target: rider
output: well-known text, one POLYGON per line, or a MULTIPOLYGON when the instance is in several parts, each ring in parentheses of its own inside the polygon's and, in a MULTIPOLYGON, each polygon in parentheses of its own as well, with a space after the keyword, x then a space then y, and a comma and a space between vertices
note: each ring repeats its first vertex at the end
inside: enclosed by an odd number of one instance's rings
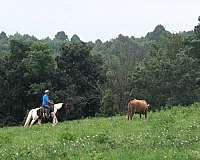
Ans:
POLYGON ((48 97, 49 93, 49 90, 45 90, 45 94, 43 95, 42 102, 42 106, 47 109, 47 113, 48 117, 49 115, 53 110, 53 108, 49 105, 54 105, 54 103, 50 100, 49 99, 49 95, 48 97))

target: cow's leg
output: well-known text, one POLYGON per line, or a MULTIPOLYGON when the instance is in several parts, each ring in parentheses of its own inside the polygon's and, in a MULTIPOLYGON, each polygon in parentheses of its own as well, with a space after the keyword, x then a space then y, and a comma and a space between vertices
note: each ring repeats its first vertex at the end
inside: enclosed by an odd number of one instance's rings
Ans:
POLYGON ((129 112, 130 110, 129 115, 130 120, 132 120, 133 112, 132 111, 132 107, 131 105, 129 112))
POLYGON ((132 120, 134 113, 132 111, 131 116, 130 120, 131 119, 132 120))
POLYGON ((128 120, 130 120, 131 111, 130 104, 128 104, 128 113, 127 111, 128 115, 128 120))
POLYGON ((140 114, 140 120, 141 118, 141 112, 140 114))
POLYGON ((131 112, 131 121, 134 115, 135 111, 132 107, 131 112))
POLYGON ((132 107, 131 110, 131 121, 133 117, 136 112, 136 108, 134 107, 132 107))
POLYGON ((128 120, 130 120, 130 118, 131 114, 130 109, 128 109, 128 120))
POLYGON ((145 111, 145 117, 147 120, 147 111, 145 111))

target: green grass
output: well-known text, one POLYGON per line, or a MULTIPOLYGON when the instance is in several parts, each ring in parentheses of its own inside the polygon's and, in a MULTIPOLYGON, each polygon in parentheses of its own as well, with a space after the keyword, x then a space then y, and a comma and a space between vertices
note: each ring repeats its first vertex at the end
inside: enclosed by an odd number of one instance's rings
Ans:
POLYGON ((68 121, 61 123, 54 127, 50 123, 40 126, 36 125, 31 128, 13 127, 4 128, 0 129, 0 159, 6 160, 13 159, 25 159, 29 160, 52 159, 58 159, 68 160, 66 159, 85 160, 109 159, 118 160, 183 160, 200 159, 200 104, 195 104, 189 107, 184 107, 178 106, 168 110, 148 114, 148 119, 140 119, 137 114, 132 121, 128 121, 126 116, 120 116, 108 118, 95 118, 80 120, 68 121))

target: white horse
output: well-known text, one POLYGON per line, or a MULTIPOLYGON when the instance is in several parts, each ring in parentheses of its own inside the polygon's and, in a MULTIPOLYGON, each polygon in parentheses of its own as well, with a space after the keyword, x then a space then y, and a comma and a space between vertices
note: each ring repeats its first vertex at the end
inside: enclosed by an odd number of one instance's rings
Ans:
MULTIPOLYGON (((30 110, 26 119, 26 121, 24 125, 24 127, 28 126, 29 124, 30 123, 30 128, 38 119, 38 124, 41 124, 41 119, 43 115, 41 115, 41 112, 42 108, 40 107, 33 109, 30 110), (31 124, 30 122, 31 121, 31 124)), ((58 123, 57 116, 56 117, 57 112, 63 108, 66 113, 69 109, 68 109, 66 104, 62 103, 56 103, 58 104, 54 104, 54 110, 55 111, 51 112, 51 115, 53 119, 53 125, 56 125, 58 123)))

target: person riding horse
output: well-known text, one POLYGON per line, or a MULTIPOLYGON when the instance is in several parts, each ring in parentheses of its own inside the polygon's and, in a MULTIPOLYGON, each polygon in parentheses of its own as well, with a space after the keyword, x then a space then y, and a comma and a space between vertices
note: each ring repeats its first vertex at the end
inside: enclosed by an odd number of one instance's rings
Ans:
POLYGON ((47 110, 47 117, 50 117, 50 113, 53 112, 53 108, 54 104, 53 101, 49 100, 49 90, 45 90, 45 94, 43 95, 42 102, 42 107, 47 110))

